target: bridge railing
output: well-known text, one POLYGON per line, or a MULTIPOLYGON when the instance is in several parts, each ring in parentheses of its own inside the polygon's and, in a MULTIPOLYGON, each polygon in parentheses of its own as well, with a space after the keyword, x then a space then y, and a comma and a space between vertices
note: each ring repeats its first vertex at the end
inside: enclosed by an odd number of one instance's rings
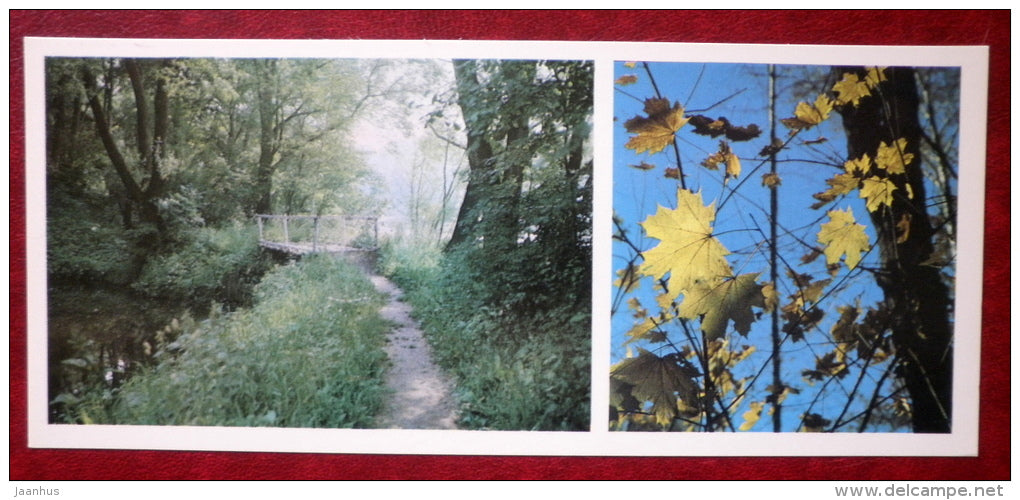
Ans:
POLYGON ((260 242, 265 246, 281 246, 306 247, 313 252, 349 249, 371 250, 378 248, 378 218, 366 216, 316 215, 279 215, 259 214, 255 216, 257 222, 260 242))

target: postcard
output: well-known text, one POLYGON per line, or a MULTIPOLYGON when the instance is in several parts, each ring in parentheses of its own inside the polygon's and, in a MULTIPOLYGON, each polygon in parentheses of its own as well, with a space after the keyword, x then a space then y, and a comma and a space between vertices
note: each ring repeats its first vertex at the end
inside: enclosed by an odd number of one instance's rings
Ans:
POLYGON ((25 44, 29 446, 35 448, 154 449, 379 454, 645 456, 966 456, 977 455, 988 47, 795 46, 609 42, 99 39, 27 38, 25 44))

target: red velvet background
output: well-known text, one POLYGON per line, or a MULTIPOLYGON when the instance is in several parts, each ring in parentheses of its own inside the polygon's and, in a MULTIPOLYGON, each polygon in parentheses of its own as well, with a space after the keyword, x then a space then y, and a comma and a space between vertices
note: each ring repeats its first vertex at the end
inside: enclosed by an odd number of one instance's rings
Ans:
POLYGON ((10 335, 10 476, 11 480, 152 479, 298 480, 313 479, 676 479, 722 480, 745 479, 877 480, 1010 480, 1009 182, 1010 122, 1010 11, 994 11, 380 11, 10 11, 11 330, 10 335), (23 36, 151 38, 394 39, 486 39, 871 45, 987 45, 991 47, 987 158, 987 184, 981 376, 980 455, 975 458, 888 458, 876 457, 730 458, 417 456, 27 449, 25 296, 23 36))

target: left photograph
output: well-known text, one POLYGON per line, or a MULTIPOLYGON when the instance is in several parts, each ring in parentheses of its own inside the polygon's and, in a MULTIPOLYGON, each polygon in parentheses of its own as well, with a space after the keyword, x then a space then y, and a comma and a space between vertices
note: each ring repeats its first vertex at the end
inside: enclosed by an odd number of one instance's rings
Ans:
POLYGON ((593 62, 577 60, 73 57, 45 58, 45 152, 48 423, 63 424, 388 429, 584 431, 590 430, 591 348, 593 62))

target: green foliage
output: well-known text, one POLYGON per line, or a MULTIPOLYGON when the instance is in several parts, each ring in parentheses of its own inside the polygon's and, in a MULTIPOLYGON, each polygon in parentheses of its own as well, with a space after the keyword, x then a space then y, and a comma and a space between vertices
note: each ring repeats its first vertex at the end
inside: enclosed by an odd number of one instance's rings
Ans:
POLYGON ((495 259, 496 263, 486 263, 469 253, 449 254, 441 258, 439 251, 391 244, 385 247, 381 267, 406 291, 441 366, 454 376, 461 405, 461 427, 476 429, 527 430, 587 430, 589 419, 590 337, 590 309, 573 305, 585 291, 553 297, 550 293, 524 299, 528 294, 519 289, 530 269, 518 262, 515 272, 505 271, 498 277, 503 285, 519 288, 499 288, 483 274, 515 265, 506 259, 495 259), (505 294, 504 300, 497 300, 500 290, 505 294), (520 307, 526 302, 531 306, 526 309, 520 307))
POLYGON ((161 425, 196 425, 370 428, 383 399, 386 356, 382 349, 387 325, 376 314, 383 300, 357 268, 327 257, 309 257, 296 264, 283 266, 268 275, 257 288, 255 305, 250 309, 216 314, 174 341, 158 347, 159 364, 131 378, 119 390, 111 405, 89 399, 79 404, 81 409, 94 412, 87 417, 94 423, 161 425))
POLYGON ((121 286, 132 280, 135 270, 135 256, 132 249, 132 234, 118 226, 103 223, 87 202, 65 198, 61 203, 52 203, 47 214, 47 270, 51 279, 58 282, 103 283, 121 286))
POLYGON ((242 306, 250 302, 250 289, 261 277, 271 264, 258 246, 254 228, 236 224, 221 229, 213 228, 201 228, 191 230, 186 244, 178 251, 150 258, 138 279, 132 284, 132 288, 141 293, 187 304, 193 307, 204 308, 214 301, 230 307, 242 306))

